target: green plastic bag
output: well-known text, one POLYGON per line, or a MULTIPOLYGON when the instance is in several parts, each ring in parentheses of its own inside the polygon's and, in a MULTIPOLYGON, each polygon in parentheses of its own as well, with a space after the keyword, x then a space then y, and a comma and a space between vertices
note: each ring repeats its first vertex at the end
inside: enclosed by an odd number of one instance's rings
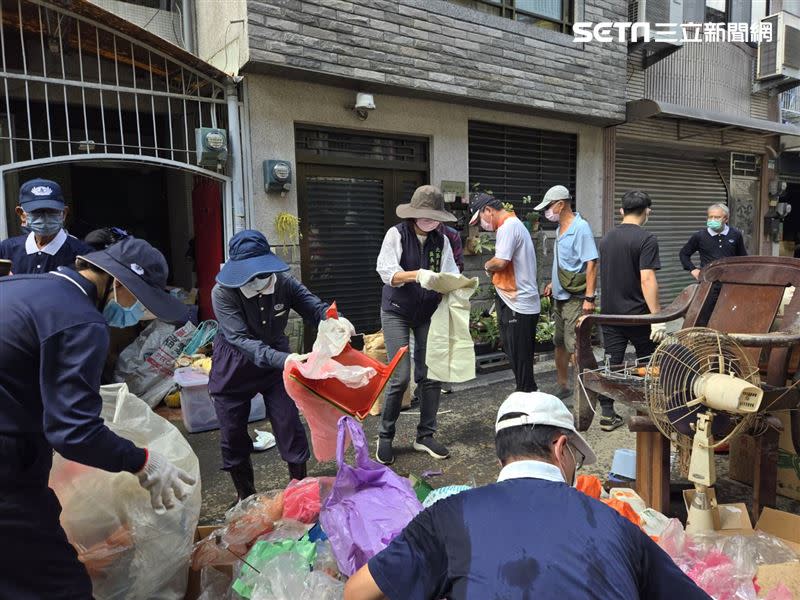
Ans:
POLYGON ((263 571, 263 567, 271 560, 281 554, 292 552, 299 554, 308 562, 309 568, 313 565, 316 559, 316 544, 308 540, 306 535, 300 540, 283 540, 275 542, 263 541, 256 542, 247 555, 239 577, 234 583, 232 587, 234 591, 244 598, 251 598, 256 578, 260 574, 253 570, 263 571))

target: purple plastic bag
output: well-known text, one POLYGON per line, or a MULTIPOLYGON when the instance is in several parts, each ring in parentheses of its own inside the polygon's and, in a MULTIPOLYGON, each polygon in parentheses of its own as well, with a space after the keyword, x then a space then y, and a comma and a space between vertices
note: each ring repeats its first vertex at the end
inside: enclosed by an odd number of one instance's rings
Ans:
POLYGON ((320 522, 329 539, 340 570, 344 575, 351 576, 373 556, 385 548, 423 508, 408 480, 399 476, 390 469, 370 459, 367 442, 361 427, 353 418, 345 416, 338 421, 337 457, 338 471, 332 490, 323 505, 320 514, 320 522), (344 459, 346 440, 348 432, 356 454, 356 467, 346 464, 344 459))

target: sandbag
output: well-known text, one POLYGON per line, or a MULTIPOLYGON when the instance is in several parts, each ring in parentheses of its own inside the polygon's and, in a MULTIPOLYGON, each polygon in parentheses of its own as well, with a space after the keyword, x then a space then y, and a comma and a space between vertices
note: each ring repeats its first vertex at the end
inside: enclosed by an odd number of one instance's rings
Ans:
POLYGON ((407 478, 402 478, 389 468, 370 459, 368 445, 363 430, 353 418, 343 416, 339 421, 336 454, 338 472, 331 492, 323 504, 320 514, 320 522, 329 539, 340 570, 344 575, 351 576, 371 558, 386 547, 423 508, 407 478), (348 434, 355 451, 356 467, 345 463, 345 452, 348 434))
POLYGON ((50 486, 55 492, 62 506, 61 523, 92 579, 94 597, 98 600, 146 599, 159 600, 181 600, 185 595, 191 547, 200 512, 201 494, 199 462, 187 441, 173 425, 153 412, 148 405, 130 393, 124 383, 101 387, 103 402, 102 417, 112 431, 142 447, 157 451, 197 480, 185 500, 158 516, 152 508, 149 493, 141 487, 136 477, 129 473, 111 473, 69 461, 55 454, 50 477, 50 486))

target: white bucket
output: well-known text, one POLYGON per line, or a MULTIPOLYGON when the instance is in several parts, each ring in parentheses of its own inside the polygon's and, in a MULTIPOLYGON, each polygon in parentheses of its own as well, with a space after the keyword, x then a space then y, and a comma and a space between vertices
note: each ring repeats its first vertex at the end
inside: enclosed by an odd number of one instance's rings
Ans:
POLYGON ((624 477, 631 480, 635 480, 636 476, 636 451, 632 449, 617 449, 614 454, 611 469, 612 474, 624 477))

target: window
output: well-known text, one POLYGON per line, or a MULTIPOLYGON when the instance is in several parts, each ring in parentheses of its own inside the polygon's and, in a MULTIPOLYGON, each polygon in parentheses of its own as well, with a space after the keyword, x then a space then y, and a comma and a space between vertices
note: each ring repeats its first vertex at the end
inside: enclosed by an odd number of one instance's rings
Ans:
POLYGON ((450 0, 454 3, 474 9, 484 13, 495 15, 531 24, 536 26, 566 33, 569 32, 574 18, 573 9, 573 0, 450 0))
POLYGON ((705 4, 704 22, 715 23, 747 23, 752 25, 758 23, 763 18, 769 14, 769 0, 704 0, 705 4))
MULTIPOLYGON (((549 188, 555 185, 565 185, 574 196, 576 183, 577 135, 551 131, 470 121, 468 129, 469 179, 470 189, 477 185, 482 191, 490 191, 499 200, 512 203, 518 216, 522 219, 536 206, 549 188), (531 196, 531 202, 522 201, 525 196, 531 196)), ((542 222, 546 229, 551 224, 542 222)))

